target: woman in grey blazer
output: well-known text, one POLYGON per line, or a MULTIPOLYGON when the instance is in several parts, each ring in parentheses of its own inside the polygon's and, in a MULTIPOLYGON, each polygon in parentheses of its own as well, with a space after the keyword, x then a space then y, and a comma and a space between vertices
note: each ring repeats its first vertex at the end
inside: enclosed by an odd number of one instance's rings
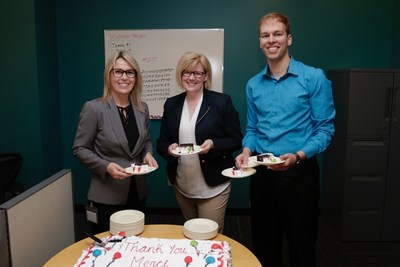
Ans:
POLYGON ((119 51, 112 55, 106 62, 104 73, 104 88, 103 97, 86 102, 82 109, 73 146, 73 155, 91 171, 91 180, 88 195, 88 219, 91 223, 93 234, 109 230, 109 218, 112 213, 125 209, 133 209, 144 210, 147 191, 146 175, 133 175, 126 172, 125 168, 130 167, 132 163, 146 163, 151 167, 159 168, 153 154, 150 131, 149 111, 147 104, 141 101, 142 85, 142 78, 140 68, 137 62, 129 52, 119 51))

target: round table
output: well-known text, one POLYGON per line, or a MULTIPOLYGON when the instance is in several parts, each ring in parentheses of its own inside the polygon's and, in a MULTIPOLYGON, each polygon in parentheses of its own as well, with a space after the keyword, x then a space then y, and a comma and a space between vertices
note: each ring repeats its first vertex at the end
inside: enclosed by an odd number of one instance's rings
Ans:
MULTIPOLYGON (((89 238, 85 238, 69 246, 52 257, 43 267, 70 267, 74 265, 81 255, 83 250, 88 249, 93 242, 93 240, 89 238)), ((231 245, 232 265, 235 267, 261 267, 261 264, 252 252, 240 243, 222 234, 219 234, 211 240, 226 241, 231 245)), ((183 233, 183 225, 154 224, 155 225, 145 225, 144 231, 139 236, 141 237, 179 239, 186 238, 183 233)), ((96 236, 100 238, 110 235, 110 232, 104 232, 97 235, 96 236)))

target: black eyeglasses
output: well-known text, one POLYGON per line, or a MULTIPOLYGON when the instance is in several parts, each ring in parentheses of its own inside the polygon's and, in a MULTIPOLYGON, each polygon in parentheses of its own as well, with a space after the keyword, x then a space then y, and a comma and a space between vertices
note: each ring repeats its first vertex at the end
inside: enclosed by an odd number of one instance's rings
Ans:
POLYGON ((131 69, 125 70, 117 68, 113 68, 112 71, 115 77, 119 78, 123 76, 123 74, 127 74, 125 75, 129 78, 135 78, 136 74, 136 73, 134 69, 131 69))
POLYGON ((192 72, 188 71, 183 71, 182 74, 183 77, 189 77, 193 74, 195 78, 201 78, 205 73, 206 72, 196 71, 192 72))

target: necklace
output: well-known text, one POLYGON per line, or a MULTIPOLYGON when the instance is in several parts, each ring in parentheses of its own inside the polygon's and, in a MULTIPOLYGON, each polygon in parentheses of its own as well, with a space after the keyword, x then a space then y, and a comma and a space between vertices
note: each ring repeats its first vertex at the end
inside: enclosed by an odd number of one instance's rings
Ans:
POLYGON ((119 111, 120 115, 122 118, 125 124, 129 124, 129 114, 128 110, 130 107, 130 105, 126 106, 128 107, 121 107, 117 106, 117 107, 119 111))
POLYGON ((196 101, 195 101, 191 103, 190 104, 188 100, 187 105, 190 111, 194 112, 196 109, 198 104, 198 100, 196 101))
POLYGON ((192 96, 190 97, 186 96, 186 103, 190 114, 193 114, 195 111, 198 105, 199 101, 201 97, 201 94, 199 97, 199 95, 197 96, 192 96))

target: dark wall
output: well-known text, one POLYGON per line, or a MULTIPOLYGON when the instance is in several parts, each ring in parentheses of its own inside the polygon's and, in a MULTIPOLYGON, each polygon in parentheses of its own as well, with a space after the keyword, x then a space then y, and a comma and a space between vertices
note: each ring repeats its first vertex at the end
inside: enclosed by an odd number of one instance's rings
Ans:
MULTIPOLYGON (((85 203, 89 173, 72 155, 71 148, 81 107, 85 101, 102 95, 102 75, 104 63, 104 29, 153 29, 224 28, 225 35, 224 60, 224 92, 231 95, 240 115, 243 133, 246 123, 245 83, 248 79, 264 67, 265 59, 259 48, 258 37, 258 20, 264 14, 271 11, 279 11, 285 13, 291 18, 293 39, 291 54, 304 63, 320 67, 325 70, 340 68, 400 68, 399 18, 400 6, 396 0, 365 0, 361 4, 346 0, 328 0, 324 1, 306 0, 301 1, 253 0, 249 1, 235 0, 204 0, 199 2, 154 0, 150 1, 58 0, 54 3, 49 0, 4 0, 1 5, 0 17, 2 37, 0 44, 2 56, 0 77, 4 88, 0 90, 0 95, 4 101, 0 107, 1 117, 0 150, 21 152, 26 160, 19 177, 28 187, 62 168, 73 169, 76 203, 85 203)), ((156 156, 161 168, 149 175, 150 192, 148 205, 154 207, 176 207, 175 200, 171 189, 167 185, 164 160, 156 156)), ((233 190, 229 206, 235 208, 248 208, 247 179, 233 181, 233 190)), ((158 136, 160 121, 151 121, 152 135, 154 141, 158 136)))
POLYGON ((400 1, 395 1, 394 7, 392 11, 393 15, 394 21, 392 29, 392 38, 393 38, 391 43, 392 45, 392 52, 391 59, 392 57, 391 66, 394 67, 398 68, 400 64, 400 51, 399 47, 400 43, 400 36, 399 32, 400 26, 400 15, 399 17, 400 9, 400 1))
POLYGON ((59 97, 57 57, 56 28, 55 12, 56 6, 51 0, 34 1, 30 0, 5 0, 0 3, 0 30, 1 34, 0 51, 1 55, 0 66, 0 79, 1 83, 0 96, 2 100, 0 107, 0 152, 17 152, 22 154, 24 160, 23 167, 20 173, 19 178, 28 189, 50 175, 60 170, 63 166, 62 158, 61 121, 59 106, 60 102, 59 97))

